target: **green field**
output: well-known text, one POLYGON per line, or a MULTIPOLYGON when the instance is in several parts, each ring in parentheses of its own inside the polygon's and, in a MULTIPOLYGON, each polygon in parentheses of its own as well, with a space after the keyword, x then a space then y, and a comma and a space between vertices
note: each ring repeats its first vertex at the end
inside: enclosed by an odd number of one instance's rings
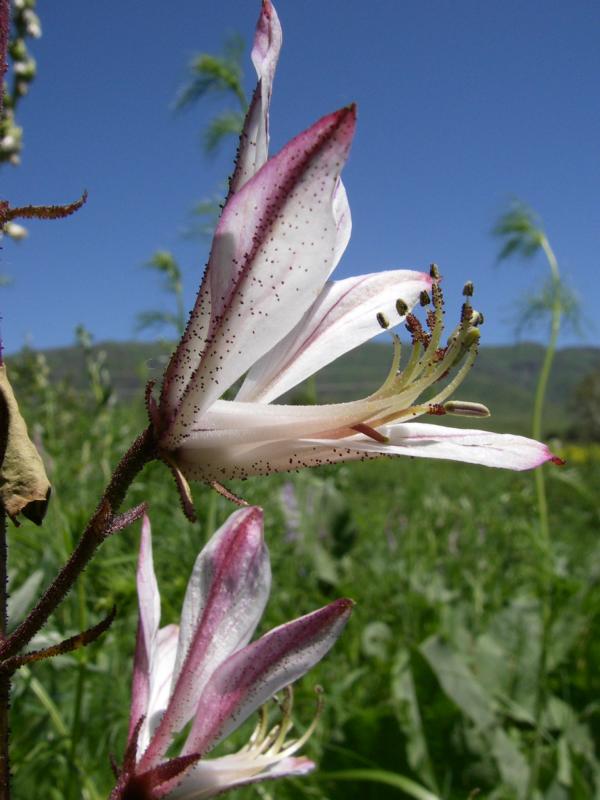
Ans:
MULTIPOLYGON (((317 731, 303 751, 321 765, 312 776, 238 791, 236 797, 376 799, 413 797, 575 800, 600 797, 600 636, 599 453, 595 446, 556 444, 568 465, 546 468, 552 551, 547 555, 539 540, 533 477, 465 465, 404 459, 383 460, 232 484, 233 491, 266 508, 266 534, 273 562, 273 592, 259 633, 343 595, 357 602, 352 620, 331 654, 296 687, 295 718, 300 731, 313 720, 315 683, 325 688, 325 709, 317 731)), ((22 670, 15 680, 12 716, 15 797, 105 799, 113 785, 108 754, 122 755, 128 721, 130 678, 137 616, 134 574, 140 528, 138 523, 108 541, 35 646, 59 640, 98 621, 115 603, 119 614, 109 633, 88 649, 22 670)), ((49 512, 41 530, 27 522, 9 531, 14 622, 69 554, 119 456, 146 422, 138 388, 152 370, 160 372, 157 346, 105 347, 118 402, 106 401, 108 382, 75 351, 49 354, 50 380, 45 378, 31 353, 12 366, 33 436, 43 450, 54 490, 49 512)), ((163 624, 177 621, 190 566, 201 544, 234 508, 201 485, 193 488, 199 523, 186 522, 167 469, 152 463, 134 484, 127 507, 150 498, 157 573, 163 593, 163 624)), ((495 412, 490 428, 527 433, 540 347, 525 344, 517 348, 486 348, 459 397, 488 403, 495 412)), ((319 395, 328 400, 355 396, 376 385, 386 373, 390 349, 372 344, 325 371, 318 381, 319 395)), ((564 436, 568 428, 568 401, 574 385, 600 361, 597 349, 560 352, 550 391, 547 430, 564 436)), ((240 746, 252 725, 248 724, 227 747, 240 746)))

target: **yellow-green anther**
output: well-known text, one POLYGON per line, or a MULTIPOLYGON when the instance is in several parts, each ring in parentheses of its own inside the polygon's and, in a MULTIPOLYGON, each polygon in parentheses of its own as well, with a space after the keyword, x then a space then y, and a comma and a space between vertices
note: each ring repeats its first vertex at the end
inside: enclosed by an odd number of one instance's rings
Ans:
POLYGON ((481 326, 484 322, 484 317, 482 313, 478 311, 474 310, 471 317, 471 324, 474 326, 481 326))
POLYGON ((430 270, 429 270, 431 278, 435 280, 439 280, 441 276, 438 266, 434 263, 433 262, 430 266, 430 270))
POLYGON ((401 299, 397 299, 396 304, 396 310, 400 317, 404 317, 408 312, 409 308, 407 304, 401 299))
POLYGON ((423 290, 420 294, 420 304, 423 308, 424 307, 430 304, 431 300, 429 293, 425 290, 423 290))
POLYGON ((443 404, 444 411, 448 414, 457 416, 470 417, 477 417, 484 418, 490 416, 490 410, 484 405, 479 403, 464 401, 452 400, 443 404))
POLYGON ((473 296, 474 291, 474 287, 473 282, 470 281, 466 282, 463 288, 463 294, 465 297, 469 297, 473 296))
POLYGON ((459 329, 452 335, 448 341, 449 345, 455 348, 459 348, 454 358, 448 361, 448 368, 457 366, 461 363, 465 356, 471 349, 476 348, 479 342, 481 334, 477 327, 470 327, 463 333, 459 329))

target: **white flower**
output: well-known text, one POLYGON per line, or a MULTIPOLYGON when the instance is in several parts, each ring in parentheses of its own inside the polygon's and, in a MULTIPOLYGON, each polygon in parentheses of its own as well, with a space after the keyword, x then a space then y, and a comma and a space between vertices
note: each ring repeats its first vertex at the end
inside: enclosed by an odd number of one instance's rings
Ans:
POLYGON ((129 737, 123 766, 111 799, 170 797, 189 800, 212 797, 233 786, 289 775, 303 775, 315 766, 309 759, 293 756, 314 728, 298 739, 290 739, 291 713, 289 692, 283 704, 281 724, 269 732, 264 709, 250 742, 237 753, 206 760, 206 754, 281 690, 303 675, 326 654, 341 632, 351 612, 352 602, 344 599, 280 626, 248 645, 262 614, 270 591, 271 575, 268 551, 263 541, 262 510, 253 506, 235 512, 204 547, 195 562, 183 605, 180 624, 160 628, 160 596, 153 567, 150 522, 144 518, 137 576, 140 613, 134 667, 129 737), (169 758, 166 754, 174 738, 191 720, 191 727, 178 757, 169 758))
POLYGON ((534 467, 553 457, 545 445, 523 437, 413 422, 419 415, 453 413, 487 417, 487 408, 469 402, 446 403, 473 363, 479 339, 479 319, 466 296, 458 326, 446 344, 442 344, 443 314, 439 274, 400 270, 374 273, 332 282, 329 278, 350 239, 350 209, 340 173, 348 155, 355 127, 355 108, 351 105, 321 119, 268 160, 268 107, 281 38, 279 23, 269 0, 264 0, 252 54, 259 80, 241 138, 239 156, 230 191, 213 242, 209 262, 185 333, 166 370, 159 404, 150 406, 161 454, 168 463, 186 477, 216 484, 220 481, 346 460, 398 455, 449 459, 518 470, 534 467), (337 357, 404 320, 414 341, 408 366, 399 373, 399 344, 396 340, 391 373, 376 393, 354 402, 317 406, 281 405, 272 402, 337 357), (433 308, 428 315, 429 331, 425 331, 409 311, 419 300, 426 306, 432 296, 433 308), (453 371, 457 373, 426 402, 418 400, 423 392, 453 371), (246 374, 235 401, 219 398, 246 374))

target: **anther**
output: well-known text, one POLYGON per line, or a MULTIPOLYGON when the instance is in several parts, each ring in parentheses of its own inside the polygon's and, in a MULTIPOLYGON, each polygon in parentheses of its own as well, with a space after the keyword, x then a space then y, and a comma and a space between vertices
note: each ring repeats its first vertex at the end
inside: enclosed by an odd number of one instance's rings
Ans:
POLYGON ((439 280, 441 277, 438 266, 434 263, 433 262, 430 266, 430 270, 429 271, 431 278, 435 280, 439 280))
POLYGON ((381 328, 385 329, 389 328, 390 324, 389 320, 388 319, 382 312, 378 312, 376 316, 377 321, 381 328))
POLYGON ((426 290, 422 290, 420 294, 419 301, 420 299, 420 304, 423 308, 424 307, 430 304, 431 300, 430 296, 426 290))
POLYGON ((445 413, 456 416, 485 418, 491 416, 489 409, 483 404, 465 401, 453 400, 445 403, 443 406, 445 413))
POLYGON ((407 313, 409 308, 407 304, 401 299, 396 300, 396 310, 400 317, 404 317, 407 313))
POLYGON ((464 284, 462 295, 466 297, 469 297, 473 296, 474 291, 474 287, 473 282, 469 281, 464 284))
POLYGON ((484 317, 482 313, 478 311, 474 310, 472 314, 471 321, 472 326, 481 326, 484 322, 484 317))

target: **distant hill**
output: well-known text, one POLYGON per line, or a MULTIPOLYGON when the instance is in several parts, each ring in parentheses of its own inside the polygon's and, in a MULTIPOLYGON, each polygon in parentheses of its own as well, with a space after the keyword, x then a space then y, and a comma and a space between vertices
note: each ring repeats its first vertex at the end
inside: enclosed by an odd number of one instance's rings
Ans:
MULTIPOLYGON (((512 346, 482 347, 474 368, 455 395, 460 399, 482 402, 492 410, 492 420, 477 420, 477 427, 520 433, 529 433, 534 390, 544 351, 542 345, 521 343, 512 346)), ((386 376, 391 360, 391 346, 378 343, 369 343, 351 352, 320 372, 316 380, 319 402, 335 402, 355 399, 376 389, 386 376)), ((170 343, 106 342, 94 346, 94 351, 103 350, 106 354, 106 360, 118 397, 125 402, 139 396, 146 381, 151 378, 160 379, 172 348, 170 343)), ((576 347, 562 349, 557 355, 549 389, 545 428, 549 435, 564 435, 572 423, 574 412, 570 404, 575 387, 589 373, 600 368, 600 348, 576 347)), ((66 379, 76 387, 83 387, 85 380, 84 363, 82 349, 75 346, 44 351, 53 380, 66 379)), ((473 421, 453 418, 452 423, 473 427, 473 421)), ((6 361, 18 360, 22 355, 15 355, 6 361)))

